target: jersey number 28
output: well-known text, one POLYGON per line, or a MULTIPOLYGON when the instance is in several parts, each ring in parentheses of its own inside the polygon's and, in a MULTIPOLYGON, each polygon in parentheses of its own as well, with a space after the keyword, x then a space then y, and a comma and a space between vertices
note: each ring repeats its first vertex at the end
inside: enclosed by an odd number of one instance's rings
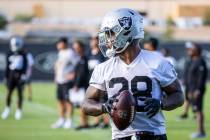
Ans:
MULTIPOLYGON (((139 97, 152 97, 152 93, 151 95, 152 89, 152 81, 149 77, 145 76, 135 76, 131 81, 131 90, 134 96, 134 97, 138 98, 139 97), (142 90, 138 89, 138 83, 141 83, 139 82, 147 84, 146 85, 146 89, 144 90, 142 90)), ((114 88, 114 85, 117 84, 122 84, 122 88, 118 91, 120 92, 124 90, 129 90, 129 82, 126 78, 122 77, 115 77, 117 78, 112 78, 109 82, 109 88, 114 88)))

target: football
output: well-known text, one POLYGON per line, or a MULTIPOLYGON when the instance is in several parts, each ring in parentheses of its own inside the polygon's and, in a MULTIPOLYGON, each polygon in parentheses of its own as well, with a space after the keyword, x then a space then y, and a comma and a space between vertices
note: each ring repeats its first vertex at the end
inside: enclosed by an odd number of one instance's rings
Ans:
POLYGON ((134 97, 133 96, 129 91, 125 90, 126 91, 123 91, 115 98, 118 99, 118 102, 114 103, 113 106, 114 108, 112 114, 112 119, 115 125, 118 129, 122 131, 123 130, 127 128, 132 122, 135 116, 136 110, 135 105, 136 107, 136 102, 134 97))

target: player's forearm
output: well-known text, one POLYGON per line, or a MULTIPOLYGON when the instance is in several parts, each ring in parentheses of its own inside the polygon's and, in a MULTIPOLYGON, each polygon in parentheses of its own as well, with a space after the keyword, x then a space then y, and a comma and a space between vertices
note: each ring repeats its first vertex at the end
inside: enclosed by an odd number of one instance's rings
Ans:
POLYGON ((163 108, 161 109, 168 111, 173 110, 183 105, 184 101, 184 96, 182 92, 182 91, 178 92, 177 92, 173 94, 171 94, 165 97, 162 101, 163 108))
POLYGON ((98 116, 102 114, 103 114, 102 109, 102 103, 99 103, 93 100, 89 99, 88 99, 84 101, 82 105, 82 108, 85 113, 86 114, 92 116, 98 116))
POLYGON ((166 94, 166 95, 162 101, 162 109, 168 111, 175 109, 183 105, 184 101, 184 96, 183 92, 181 88, 181 86, 178 80, 176 79, 174 82, 167 86, 162 88, 163 90, 166 94))

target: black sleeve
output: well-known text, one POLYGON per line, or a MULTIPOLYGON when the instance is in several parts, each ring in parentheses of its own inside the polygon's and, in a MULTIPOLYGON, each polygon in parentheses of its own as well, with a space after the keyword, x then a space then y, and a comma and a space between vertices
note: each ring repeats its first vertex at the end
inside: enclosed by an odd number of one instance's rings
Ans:
POLYGON ((10 54, 8 53, 6 57, 6 65, 5 74, 5 78, 8 79, 10 70, 9 67, 10 64, 9 59, 10 54))
POLYGON ((197 87, 197 89, 202 90, 204 89, 207 77, 207 70, 208 72, 206 64, 204 60, 201 60, 200 64, 199 64, 197 76, 198 76, 197 87))
POLYGON ((81 82, 85 82, 83 80, 85 76, 88 76, 86 69, 86 64, 85 60, 81 59, 77 66, 76 71, 76 73, 75 86, 79 87, 81 83, 81 82))

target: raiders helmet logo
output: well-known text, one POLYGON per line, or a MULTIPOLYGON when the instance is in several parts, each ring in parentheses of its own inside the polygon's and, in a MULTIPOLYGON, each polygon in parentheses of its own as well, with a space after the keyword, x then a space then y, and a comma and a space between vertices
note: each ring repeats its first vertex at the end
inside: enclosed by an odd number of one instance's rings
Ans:
POLYGON ((125 30, 129 30, 132 24, 132 22, 131 17, 124 17, 119 19, 118 19, 120 26, 124 28, 125 30))

